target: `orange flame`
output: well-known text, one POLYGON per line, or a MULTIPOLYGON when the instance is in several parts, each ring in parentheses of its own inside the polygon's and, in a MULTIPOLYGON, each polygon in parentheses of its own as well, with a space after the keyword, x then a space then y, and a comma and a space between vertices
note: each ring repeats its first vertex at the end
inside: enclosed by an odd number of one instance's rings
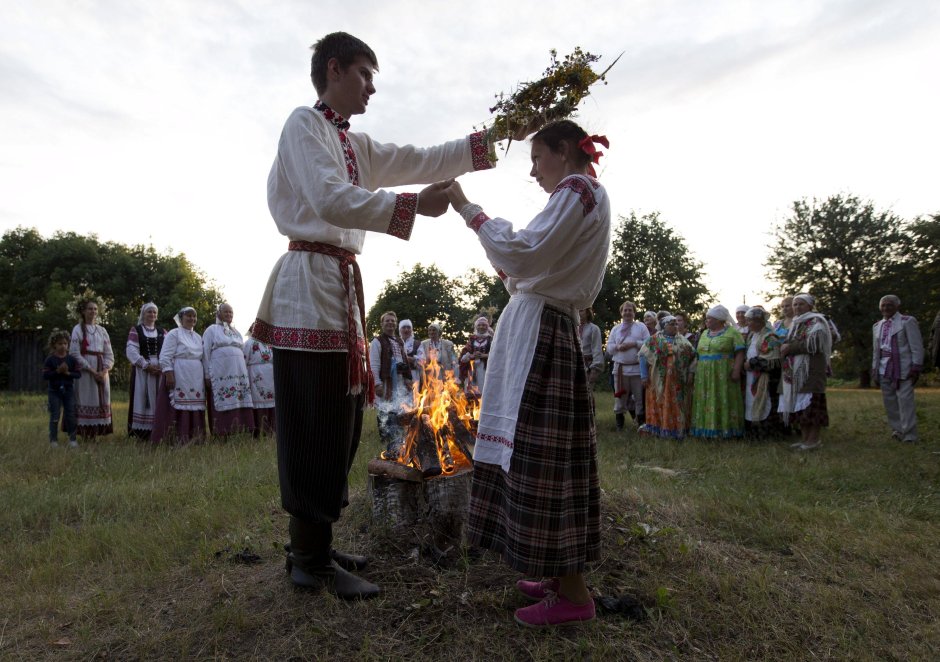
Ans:
POLYGON ((479 399, 469 399, 451 371, 444 371, 438 362, 436 354, 432 352, 430 360, 423 368, 423 388, 413 384, 413 408, 407 404, 402 406, 403 413, 412 415, 412 424, 406 429, 404 443, 398 457, 388 457, 385 451, 380 457, 410 466, 416 466, 415 451, 422 425, 422 419, 426 419, 433 432, 437 452, 443 473, 447 475, 472 466, 472 459, 466 455, 456 443, 456 433, 450 412, 455 411, 457 425, 461 425, 471 433, 475 432, 479 411, 479 399))

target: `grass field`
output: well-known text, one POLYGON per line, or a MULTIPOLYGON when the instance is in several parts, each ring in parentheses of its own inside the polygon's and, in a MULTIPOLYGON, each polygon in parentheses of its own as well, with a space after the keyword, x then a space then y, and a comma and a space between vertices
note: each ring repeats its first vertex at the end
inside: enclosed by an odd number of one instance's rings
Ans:
MULTIPOLYGON (((0 393, 0 659, 120 659, 527 660, 531 659, 658 660, 937 660, 940 650, 940 388, 917 392, 921 443, 905 444, 890 440, 879 392, 846 389, 829 391, 831 423, 819 452, 793 455, 785 442, 670 442, 614 432, 609 393, 598 394, 598 426, 603 502, 603 557, 588 578, 596 595, 632 596, 644 605, 641 620, 607 612, 589 626, 548 631, 526 631, 512 622, 512 611, 524 603, 511 586, 517 576, 492 556, 470 557, 443 571, 413 553, 412 544, 372 533, 364 465, 379 449, 371 414, 352 479, 352 503, 336 531, 338 546, 368 552, 374 561, 365 575, 383 586, 383 597, 364 603, 347 604, 327 595, 293 590, 282 568, 288 518, 279 508, 274 441, 245 438, 180 449, 154 448, 125 440, 123 433, 72 450, 47 448, 45 397, 0 393), (262 558, 257 564, 234 563, 231 555, 246 548, 262 558)), ((126 421, 126 402, 115 402, 115 421, 126 421)))

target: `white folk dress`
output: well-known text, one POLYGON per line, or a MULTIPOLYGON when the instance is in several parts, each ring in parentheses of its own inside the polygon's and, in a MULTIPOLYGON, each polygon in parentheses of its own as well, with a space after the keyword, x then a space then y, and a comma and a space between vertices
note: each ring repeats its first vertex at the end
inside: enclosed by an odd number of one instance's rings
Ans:
POLYGON ((85 326, 83 331, 81 323, 72 329, 69 353, 75 358, 85 378, 75 381, 75 404, 78 435, 89 437, 113 433, 110 396, 110 385, 108 378, 102 383, 97 382, 91 373, 103 370, 111 370, 114 364, 114 356, 109 336, 104 327, 97 325, 85 326))
POLYGON ((579 310, 591 306, 600 290, 608 253, 610 229, 609 201, 605 189, 594 179, 574 174, 564 179, 552 194, 546 207, 523 229, 516 232, 509 221, 480 214, 472 223, 492 265, 501 273, 508 274, 503 281, 512 298, 500 316, 489 357, 474 456, 475 461, 498 465, 508 472, 520 404, 538 336, 543 307, 548 304, 569 312, 575 329, 579 323, 579 310))
POLYGON ((243 353, 248 372, 250 384, 252 405, 255 409, 266 409, 273 408, 275 404, 273 365, 273 355, 271 349, 259 340, 250 337, 245 340, 243 347, 243 353))
POLYGON ((211 380, 212 407, 217 412, 224 412, 242 408, 251 409, 253 405, 249 376, 243 351, 244 338, 236 329, 228 324, 216 323, 205 329, 203 334, 204 362, 207 377, 211 380))
MULTIPOLYGON (((129 405, 131 410, 129 424, 129 429, 148 432, 152 430, 156 408, 159 380, 159 376, 146 371, 146 366, 151 365, 159 368, 159 357, 157 352, 151 353, 148 359, 143 356, 140 349, 141 340, 138 336, 137 327, 132 327, 129 332, 125 353, 128 360, 134 368, 133 375, 133 400, 129 405)), ((148 339, 155 340, 159 338, 157 328, 142 327, 145 336, 144 343, 148 339)))
POLYGON ((160 355, 160 365, 164 373, 173 371, 176 385, 170 392, 169 396, 171 407, 178 410, 203 411, 206 407, 203 360, 203 345, 201 337, 196 331, 176 327, 167 333, 160 355))

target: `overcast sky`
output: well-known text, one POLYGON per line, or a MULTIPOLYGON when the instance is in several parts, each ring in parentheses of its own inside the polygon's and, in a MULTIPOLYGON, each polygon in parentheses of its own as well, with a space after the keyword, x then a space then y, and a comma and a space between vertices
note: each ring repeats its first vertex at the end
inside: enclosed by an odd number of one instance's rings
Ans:
MULTIPOLYGON (((235 326, 246 332, 273 264, 286 248, 266 208, 266 180, 283 122, 293 108, 316 101, 309 79, 309 46, 323 34, 342 29, 363 38, 377 52, 380 68, 368 114, 353 118, 353 127, 380 141, 430 145, 468 133, 486 121, 495 94, 541 76, 553 47, 563 55, 577 46, 603 56, 602 67, 624 51, 606 86, 596 86, 577 117, 589 132, 606 134, 612 143, 599 171, 617 216, 658 210, 705 265, 708 285, 726 305, 763 302, 767 234, 797 199, 850 192, 907 218, 939 211, 940 3, 930 0, 708 0, 627 0, 578 3, 362 1, 0 0, 0 230, 34 226, 45 236, 64 229, 129 244, 145 243, 185 254, 222 288, 236 310, 235 326)), ((440 219, 419 218, 411 242, 370 234, 361 259, 368 305, 388 278, 417 262, 435 263, 451 277, 488 264, 472 234, 452 211, 440 219)), ((494 170, 462 178, 468 197, 521 228, 544 204, 547 197, 528 176, 528 147, 516 144, 494 170)))

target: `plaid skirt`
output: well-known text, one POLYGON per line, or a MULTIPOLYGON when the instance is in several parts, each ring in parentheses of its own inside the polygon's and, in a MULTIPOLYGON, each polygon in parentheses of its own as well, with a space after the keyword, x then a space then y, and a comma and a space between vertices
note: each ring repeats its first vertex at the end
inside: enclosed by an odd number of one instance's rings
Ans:
POLYGON ((598 560, 600 551, 600 496, 596 454, 596 438, 591 399, 575 324, 567 313, 547 305, 542 310, 537 343, 519 409, 513 450, 508 473, 495 464, 475 462, 467 533, 469 542, 501 553, 509 566, 532 577, 559 577, 583 572, 587 563, 598 560))
POLYGON ((829 420, 826 397, 825 393, 813 393, 811 399, 810 403, 805 409, 799 410, 791 414, 790 423, 798 427, 800 426, 829 427, 829 420))

